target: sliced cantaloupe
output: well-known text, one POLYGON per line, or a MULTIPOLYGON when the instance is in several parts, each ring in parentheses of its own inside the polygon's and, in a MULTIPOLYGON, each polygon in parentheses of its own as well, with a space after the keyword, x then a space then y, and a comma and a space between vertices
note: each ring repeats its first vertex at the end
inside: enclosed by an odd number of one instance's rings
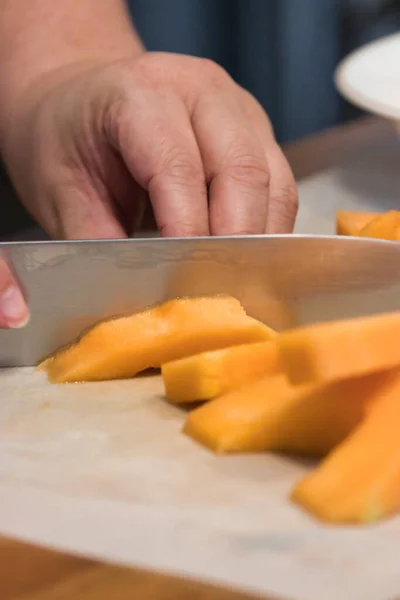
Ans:
POLYGON ((207 350, 216 349, 237 344, 269 340, 274 334, 271 329, 246 315, 245 311, 238 301, 231 297, 209 297, 180 299, 169 301, 164 304, 130 316, 102 322, 83 335, 76 343, 60 351, 38 366, 47 372, 50 381, 57 383, 67 382, 105 380, 131 377, 146 369, 159 367, 164 363, 207 350))
POLYGON ((277 337, 277 341, 282 367, 291 382, 295 384, 326 382, 358 376, 392 368, 400 364, 400 312, 374 316, 317 324, 284 332, 277 337))
POLYGON ((339 210, 336 214, 336 234, 343 236, 358 236, 361 230, 377 216, 378 213, 370 212, 339 210))
POLYGON ((381 389, 371 406, 365 419, 344 442, 337 447, 314 472, 304 478, 295 488, 291 498, 322 521, 339 524, 352 523, 364 524, 376 522, 398 511, 400 507, 400 452, 399 433, 400 411, 400 374, 396 373, 381 389))
POLYGON ((264 342, 241 345, 199 354, 168 363, 162 366, 162 371, 166 396, 170 403, 179 404, 207 400, 220 396, 253 380, 259 379, 268 374, 277 373, 280 369, 277 346, 273 341, 264 342))
POLYGON ((373 220, 360 230, 359 235, 361 237, 382 239, 392 241, 400 241, 400 212, 393 210, 381 215, 376 216, 373 220))
POLYGON ((329 385, 292 386, 281 373, 260 380, 213 400, 190 413, 184 426, 184 432, 195 440, 217 453, 270 451, 289 452, 306 455, 323 456, 344 439, 363 417, 366 407, 387 375, 379 374, 355 380, 350 380, 329 385))

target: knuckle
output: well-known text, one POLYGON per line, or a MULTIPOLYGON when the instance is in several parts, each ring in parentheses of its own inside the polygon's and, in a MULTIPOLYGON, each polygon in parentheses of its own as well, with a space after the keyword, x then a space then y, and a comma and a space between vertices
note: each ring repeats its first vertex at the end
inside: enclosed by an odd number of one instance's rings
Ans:
POLYGON ((215 87, 220 87, 225 84, 231 81, 230 77, 226 70, 220 65, 214 61, 210 59, 205 58, 201 59, 201 63, 204 75, 207 79, 209 84, 213 85, 215 87))
POLYGON ((190 157, 184 148, 174 147, 168 147, 162 152, 160 161, 159 172, 160 175, 167 176, 171 178, 177 183, 194 186, 204 183, 204 175, 200 166, 197 161, 190 157))
POLYGON ((239 183, 253 187, 268 190, 270 183, 270 174, 266 160, 259 158, 248 148, 239 148, 230 153, 225 170, 230 177, 239 183))
POLYGON ((136 58, 132 58, 126 59, 119 64, 119 68, 120 72, 130 83, 129 87, 132 88, 132 79, 134 78, 135 81, 145 85, 153 82, 155 74, 161 70, 162 72, 162 67, 157 60, 157 58, 150 53, 146 53, 136 58))
POLYGON ((132 111, 131 99, 129 94, 123 87, 106 105, 101 119, 103 132, 104 131, 107 137, 115 147, 123 146, 127 135, 128 135, 127 123, 129 123, 129 117, 132 111))
POLYGON ((237 84, 238 86, 244 102, 251 108, 259 112, 264 112, 262 113, 266 114, 261 104, 253 94, 249 91, 242 87, 237 84))
POLYGON ((97 78, 94 79, 98 86, 95 89, 99 90, 102 96, 106 87, 108 91, 106 95, 113 98, 118 97, 116 98, 124 97, 126 93, 132 86, 133 66, 131 61, 125 59, 110 63, 101 69, 97 71, 97 78))
POLYGON ((153 89, 164 89, 170 87, 171 81, 174 75, 181 67, 181 57, 173 56, 160 52, 147 52, 138 57, 130 57, 119 62, 114 67, 124 80, 126 84, 127 89, 132 90, 132 83, 133 81, 138 85, 153 89))
POLYGON ((242 94, 245 111, 260 123, 264 122, 267 127, 269 134, 274 137, 275 135, 274 128, 272 123, 267 113, 259 101, 248 91, 243 88, 240 88, 242 94))
POLYGON ((143 60, 142 56, 138 57, 139 58, 129 56, 109 63, 107 71, 107 75, 111 78, 117 78, 121 77, 132 78, 132 74, 136 72, 140 72, 144 67, 147 61, 148 60, 143 60))

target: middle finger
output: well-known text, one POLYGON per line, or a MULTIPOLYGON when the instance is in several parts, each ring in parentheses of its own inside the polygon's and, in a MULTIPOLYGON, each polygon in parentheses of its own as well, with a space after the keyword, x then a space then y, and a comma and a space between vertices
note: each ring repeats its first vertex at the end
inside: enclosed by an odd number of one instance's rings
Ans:
POLYGON ((192 115, 193 126, 202 157, 206 177, 209 187, 210 205, 209 209, 210 231, 211 235, 234 235, 261 234, 265 232, 267 217, 270 176, 266 156, 260 141, 236 98, 235 89, 228 92, 220 92, 214 95, 203 93, 192 115))

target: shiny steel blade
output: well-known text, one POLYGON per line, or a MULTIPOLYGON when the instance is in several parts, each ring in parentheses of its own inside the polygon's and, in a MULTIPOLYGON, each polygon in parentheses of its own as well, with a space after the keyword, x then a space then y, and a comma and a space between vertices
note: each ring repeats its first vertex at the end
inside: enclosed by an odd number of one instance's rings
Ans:
POLYGON ((389 242, 351 238, 300 236, 258 236, 254 237, 178 239, 149 239, 110 241, 0 243, 0 254, 10 262, 25 291, 31 309, 31 321, 24 330, 0 331, 0 367, 33 365, 62 345, 71 341, 86 328, 102 318, 133 312, 174 297, 203 295, 230 294, 238 298, 250 314, 280 329, 302 324, 400 309, 400 244, 389 242))

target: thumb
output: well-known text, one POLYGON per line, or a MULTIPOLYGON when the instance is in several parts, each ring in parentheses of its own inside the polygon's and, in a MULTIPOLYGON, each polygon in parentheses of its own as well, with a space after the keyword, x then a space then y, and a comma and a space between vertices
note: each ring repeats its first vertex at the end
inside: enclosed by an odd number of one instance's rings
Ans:
POLYGON ((29 317, 29 313, 22 293, 11 273, 7 263, 2 259, 0 259, 0 329, 9 328, 20 328, 27 324, 29 317))

